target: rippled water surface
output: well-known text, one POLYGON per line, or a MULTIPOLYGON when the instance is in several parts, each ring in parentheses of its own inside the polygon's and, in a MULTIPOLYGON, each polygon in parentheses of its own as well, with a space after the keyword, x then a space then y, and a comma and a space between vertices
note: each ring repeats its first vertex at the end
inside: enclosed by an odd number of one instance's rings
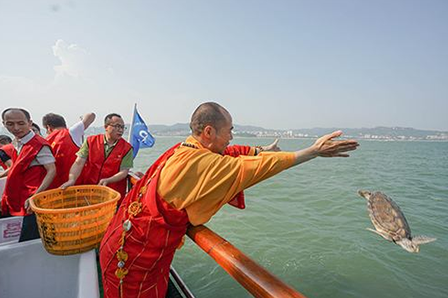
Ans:
MULTIPOLYGON (((448 298, 448 142, 389 142, 363 141, 360 148, 347 159, 317 159, 286 171, 245 191, 247 209, 241 210, 226 206, 206 225, 212 229, 284 281, 309 297, 363 297, 367 298, 408 297, 448 298), (367 213, 365 200, 356 194, 358 189, 379 190, 384 192, 395 200, 406 216, 414 235, 422 234, 439 238, 436 242, 423 245, 419 254, 412 254, 366 230, 371 224, 367 213)), ((209 257, 188 239, 185 245, 176 255, 174 265, 197 297, 252 297, 209 257)), ((183 138, 158 138, 154 148, 141 150, 136 161, 136 167, 143 171, 163 151, 183 138)), ((310 145, 311 140, 280 140, 282 150, 294 150, 310 145)), ((273 140, 249 139, 235 139, 233 143, 254 145, 267 144, 273 140)))

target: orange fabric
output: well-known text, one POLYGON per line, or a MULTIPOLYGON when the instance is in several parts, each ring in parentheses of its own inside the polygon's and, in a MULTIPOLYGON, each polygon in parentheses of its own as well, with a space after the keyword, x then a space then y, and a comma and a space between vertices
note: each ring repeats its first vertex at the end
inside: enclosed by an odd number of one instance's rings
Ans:
MULTIPOLYGON (((169 275, 169 268, 176 249, 180 244, 189 223, 198 224, 205 222, 223 205, 244 189, 292 165, 294 160, 294 155, 290 153, 279 153, 260 155, 256 157, 244 156, 233 157, 216 154, 204 148, 194 139, 190 137, 186 140, 200 149, 176 145, 163 154, 148 170, 145 175, 129 192, 108 227, 100 247, 100 258, 105 298, 130 297, 165 297, 169 275), (142 210, 131 218, 127 210, 131 203, 138 201, 139 193, 146 184, 148 190, 140 197, 142 210), (121 249, 127 253, 126 261, 119 266, 117 252, 121 249), (115 274, 120 267, 127 272, 120 287, 120 280, 115 274), (123 235, 123 224, 127 218, 131 223, 131 229, 123 235), (124 244, 120 241, 124 238, 124 244)), ((249 153, 252 149, 240 146, 230 150, 235 155, 249 153)))
POLYGON ((191 224, 198 225, 205 223, 225 204, 230 201, 241 191, 292 166, 294 162, 294 153, 286 152, 263 152, 256 156, 241 156, 237 157, 223 156, 212 152, 202 146, 197 140, 190 136, 185 142, 195 145, 198 149, 182 146, 176 150, 173 156, 167 162, 161 173, 157 188, 158 194, 177 209, 185 209, 191 224))

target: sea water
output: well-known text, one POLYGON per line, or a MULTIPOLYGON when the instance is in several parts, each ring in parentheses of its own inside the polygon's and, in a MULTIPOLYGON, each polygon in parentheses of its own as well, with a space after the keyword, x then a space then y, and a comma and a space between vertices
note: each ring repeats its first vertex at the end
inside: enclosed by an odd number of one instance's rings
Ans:
MULTIPOLYGON (((351 158, 318 158, 288 170, 246 190, 246 210, 239 210, 227 205, 206 225, 278 277, 308 297, 362 297, 366 298, 409 297, 448 298, 448 142, 397 142, 361 141, 359 149, 351 154, 351 158), (410 225, 413 235, 421 234, 438 238, 436 242, 422 245, 420 253, 413 254, 365 229, 372 226, 368 216, 365 200, 356 194, 359 189, 381 191, 387 194, 401 207, 410 225)), ((235 281, 207 255, 188 238, 183 248, 176 253, 174 266, 197 297, 252 297, 249 293, 235 281)), ((141 150, 136 160, 136 168, 143 171, 165 150, 185 138, 175 137, 159 137, 154 148, 141 150)), ((279 144, 284 151, 292 151, 312 145, 312 140, 284 139, 279 144)), ((273 139, 239 138, 233 140, 233 144, 268 145, 273 139)))

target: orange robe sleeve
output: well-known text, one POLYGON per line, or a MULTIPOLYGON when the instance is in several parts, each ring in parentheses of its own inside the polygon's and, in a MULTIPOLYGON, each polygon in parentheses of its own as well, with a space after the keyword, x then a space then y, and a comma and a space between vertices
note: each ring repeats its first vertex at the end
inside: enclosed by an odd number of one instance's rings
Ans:
MULTIPOLYGON (((197 149, 186 147, 180 147, 168 161, 162 171, 157 190, 160 195, 169 203, 177 209, 185 209, 188 215, 191 224, 198 225, 206 222, 225 204, 234 198, 237 193, 292 166, 294 162, 294 153, 286 152, 264 152, 256 156, 242 156, 234 157, 217 154, 203 148, 196 142, 197 149)), ((189 137, 186 142, 194 142, 194 138, 189 137)))

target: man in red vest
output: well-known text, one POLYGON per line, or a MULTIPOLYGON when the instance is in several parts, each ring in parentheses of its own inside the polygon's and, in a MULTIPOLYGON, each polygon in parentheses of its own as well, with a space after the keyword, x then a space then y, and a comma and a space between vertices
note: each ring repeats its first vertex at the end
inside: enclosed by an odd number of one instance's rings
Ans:
POLYGON ((206 223, 225 204, 234 201, 235 197, 243 190, 282 171, 320 156, 325 157, 348 157, 347 151, 355 150, 359 144, 353 140, 333 140, 343 133, 338 131, 320 138, 310 147, 293 152, 259 152, 254 156, 245 156, 244 148, 226 149, 232 139, 232 118, 228 111, 217 103, 209 102, 199 106, 192 115, 190 126, 192 133, 183 143, 177 144, 160 156, 141 179, 126 196, 108 227, 100 247, 100 260, 105 298, 132 297, 165 297, 169 276, 169 269, 175 252, 187 230, 188 225, 198 225, 206 223))
POLYGON ((64 189, 75 184, 81 185, 86 184, 95 184, 108 186, 117 191, 121 194, 121 199, 123 199, 126 192, 126 179, 129 169, 133 167, 133 153, 132 146, 122 138, 125 128, 124 121, 120 115, 113 113, 106 116, 104 122, 105 134, 101 134, 88 137, 78 152, 76 160, 70 170, 68 180, 60 187, 64 189))
POLYGON ((51 183, 56 173, 55 160, 50 147, 47 141, 34 133, 31 129, 32 123, 30 115, 26 110, 17 108, 10 108, 3 111, 2 116, 3 123, 7 130, 16 137, 13 142, 15 148, 18 154, 9 172, 1 202, 2 212, 2 216, 24 216, 21 236, 19 241, 34 239, 39 237, 35 216, 31 212, 28 201, 31 196, 42 191, 46 190, 51 183))
POLYGON ((85 130, 92 124, 95 119, 95 114, 91 113, 85 114, 79 121, 69 128, 67 128, 65 119, 60 115, 52 113, 48 113, 42 119, 42 123, 47 132, 46 140, 48 141, 52 148, 52 150, 56 160, 57 175, 50 186, 49 189, 60 187, 63 183, 67 181, 70 169, 76 159, 76 154, 79 150, 83 142, 84 134, 85 130))

